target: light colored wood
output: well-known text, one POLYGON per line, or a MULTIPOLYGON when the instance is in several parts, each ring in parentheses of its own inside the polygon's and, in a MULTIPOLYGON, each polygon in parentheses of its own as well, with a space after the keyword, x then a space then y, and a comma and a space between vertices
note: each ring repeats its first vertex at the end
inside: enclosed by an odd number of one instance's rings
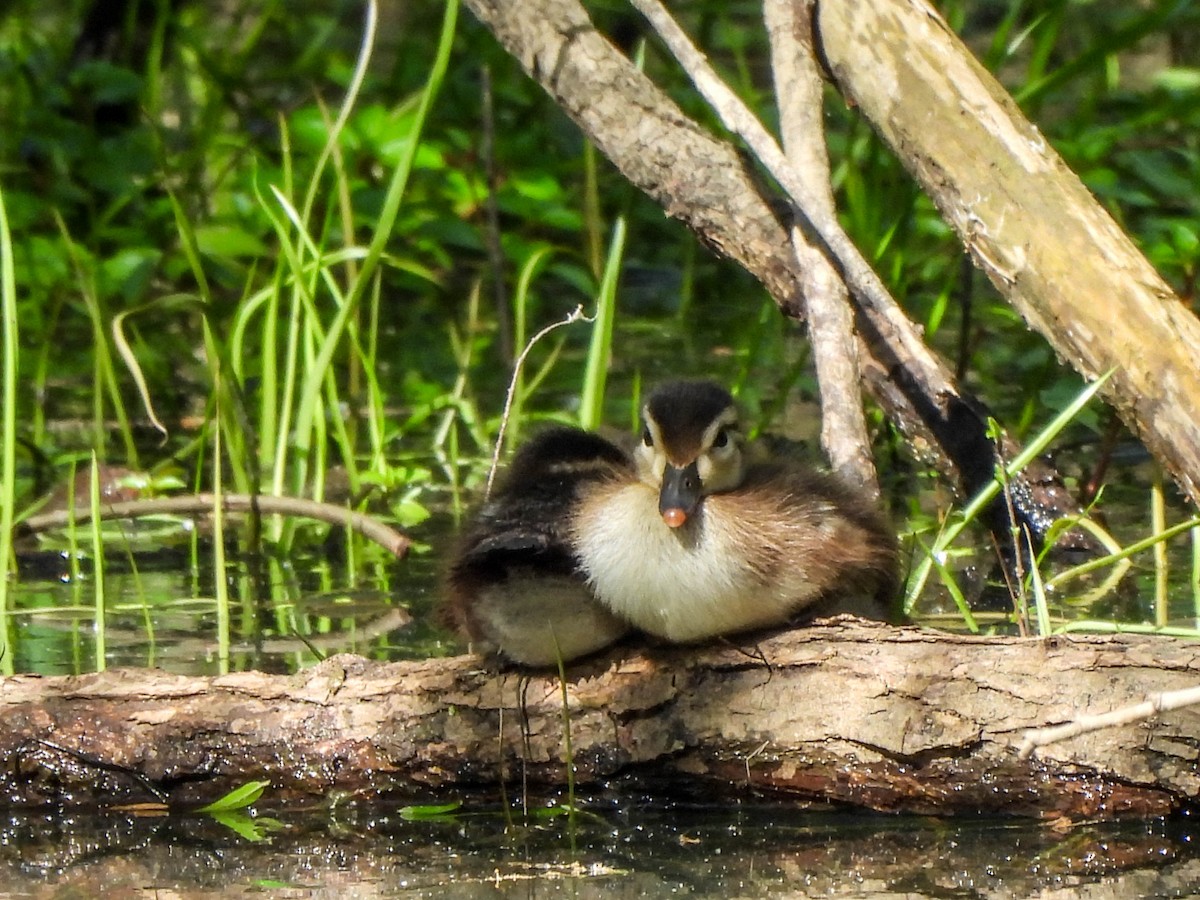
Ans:
MULTIPOLYGON (((803 295, 815 286, 801 276, 789 235, 791 216, 777 188, 766 183, 729 140, 719 139, 686 116, 674 102, 597 31, 579 0, 464 0, 468 7, 633 185, 648 193, 669 215, 687 224, 708 247, 738 262, 764 284, 786 316, 803 319, 803 295)), ((964 495, 972 495, 994 477, 995 448, 987 432, 985 405, 959 389, 949 371, 920 339, 919 331, 894 304, 866 289, 879 282, 863 270, 861 256, 853 253, 862 291, 854 291, 860 367, 868 391, 906 438, 913 453, 948 476, 964 495)), ((1055 518, 1080 513, 1051 470, 1026 479, 1019 475, 1012 486, 1019 519, 1041 536, 1055 518)), ((1008 518, 999 515, 991 524, 1001 540, 1007 540, 1008 518)), ((826 233, 836 237, 836 219, 825 216, 826 233)), ((1020 449, 1011 443, 1003 449, 1009 459, 1020 449)), ((805 214, 822 218, 819 202, 805 214)))
MULTIPOLYGON (((739 797, 763 790, 869 808, 940 814, 988 812, 1078 818, 1165 814, 1200 797, 1193 739, 1200 721, 1191 708, 1166 712, 1155 719, 1077 736, 1041 749, 1032 761, 1017 757, 1026 730, 1069 721, 1079 713, 1099 714, 1200 681, 1200 643, 1142 636, 1060 637, 1051 640, 978 638, 840 619, 762 639, 757 644, 641 649, 625 647, 569 670, 566 688, 577 780, 590 785, 628 774, 669 791, 682 783, 739 797)), ((348 791, 362 797, 435 797, 479 786, 494 794, 501 777, 557 789, 566 783, 561 692, 557 676, 490 671, 473 657, 385 664, 339 655, 293 677, 252 673, 206 678, 127 670, 77 677, 16 676, 0 681, 0 792, 14 804, 85 803, 145 799, 152 784, 175 802, 197 802, 253 778, 270 780, 274 798, 348 791)))
MULTIPOLYGON (((790 235, 803 288, 802 294, 821 399, 821 444, 832 467, 847 483, 856 485, 874 501, 880 494, 862 402, 862 386, 849 292, 834 264, 805 234, 799 222, 790 227, 790 235)), ((813 51, 810 4, 783 0, 764 0, 764 19, 770 40, 772 70, 783 145, 787 160, 827 218, 837 218, 824 130, 824 85, 813 51)))
POLYGON ((1200 501, 1200 373, 1195 348, 1200 347, 1200 324, 1002 88, 967 49, 933 8, 921 0, 851 0, 818 4, 818 24, 825 55, 839 89, 869 119, 958 233, 975 263, 1026 320, 1078 371, 1090 379, 1114 368, 1105 396, 1195 501, 1200 501))

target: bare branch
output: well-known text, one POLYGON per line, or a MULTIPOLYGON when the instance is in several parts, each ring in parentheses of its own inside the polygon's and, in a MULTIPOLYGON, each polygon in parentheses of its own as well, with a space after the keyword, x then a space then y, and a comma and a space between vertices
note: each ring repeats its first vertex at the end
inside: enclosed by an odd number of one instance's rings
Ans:
MULTIPOLYGON (((821 442, 835 472, 877 498, 879 491, 861 399, 862 390, 848 289, 832 264, 808 239, 798 223, 791 227, 791 240, 797 260, 808 327, 820 389, 822 413, 821 442)), ((799 15, 793 0, 764 0, 764 14, 770 41, 776 98, 787 159, 798 179, 810 189, 814 200, 821 200, 822 216, 836 216, 823 128, 823 83, 813 53, 809 16, 799 15)))
MULTIPOLYGON (((781 220, 777 196, 733 145, 693 121, 657 86, 596 29, 579 0, 463 0, 471 10, 633 185, 644 191, 670 215, 688 225, 709 248, 739 263, 764 284, 786 316, 800 318, 803 286, 786 224, 781 220)), ((922 461, 940 470, 968 497, 992 481, 996 452, 987 431, 987 411, 975 398, 959 390, 949 370, 924 346, 915 328, 891 301, 875 304, 847 277, 856 306, 862 372, 868 390, 922 461)), ((1020 517, 1041 537, 1056 518, 1081 513, 1051 468, 1032 476, 1014 478, 1013 493, 1020 517)), ((1007 520, 1001 515, 988 522, 1006 536, 1007 520)))
POLYGON ((1149 695, 1145 702, 1122 707, 1107 713, 1080 716, 1073 721, 1059 726, 1028 730, 1018 752, 1019 759, 1027 759, 1039 748, 1084 734, 1110 728, 1114 728, 1149 719, 1164 711, 1200 704, 1200 687, 1193 687, 1149 695))
POLYGON ((1172 290, 991 74, 983 67, 930 4, 905 0, 849 0, 817 6, 822 52, 839 90, 868 118, 955 229, 973 260, 1010 304, 1086 379, 1114 370, 1103 391, 1126 424, 1133 428, 1195 502, 1200 502, 1200 370, 1195 349, 1200 343, 1200 321, 1172 290))
MULTIPOLYGON (((404 557, 411 542, 408 537, 375 518, 338 506, 308 499, 266 495, 222 494, 219 499, 224 512, 251 512, 306 517, 349 528, 378 544, 397 558, 404 557)), ((101 505, 100 518, 104 520, 171 514, 183 515, 212 513, 217 500, 213 494, 202 493, 185 496, 137 500, 101 505)), ((17 525, 17 532, 33 533, 66 527, 72 522, 77 524, 92 520, 90 508, 83 507, 72 510, 61 510, 30 517, 17 525)))

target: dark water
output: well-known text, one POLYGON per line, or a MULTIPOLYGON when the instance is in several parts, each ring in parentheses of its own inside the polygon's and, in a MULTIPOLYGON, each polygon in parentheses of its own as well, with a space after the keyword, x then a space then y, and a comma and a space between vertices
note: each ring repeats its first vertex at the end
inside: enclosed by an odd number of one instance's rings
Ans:
MULTIPOLYGON (((414 659, 462 653, 462 643, 438 626, 435 611, 446 554, 453 543, 458 518, 449 510, 444 487, 431 483, 426 497, 434 516, 408 531, 417 543, 405 559, 397 560, 361 537, 336 533, 285 558, 237 556, 237 547, 229 545, 223 579, 229 601, 223 612, 217 600, 214 549, 209 540, 194 541, 178 523, 174 541, 160 541, 152 552, 134 546, 105 558, 103 616, 97 604, 96 573, 86 554, 73 568, 59 538, 38 543, 36 552, 23 555, 12 610, 6 620, 7 651, 0 661, 4 671, 61 675, 87 673, 102 667, 153 666, 181 674, 217 674, 235 669, 292 672, 335 653, 350 652, 381 660, 414 659), (97 655, 103 633, 103 661, 97 655)), ((1071 584, 1072 593, 1056 599, 1056 621, 1111 619, 1134 623, 1153 621, 1154 570, 1148 551, 1135 558, 1127 573, 1109 589, 1100 590, 1109 570, 1071 584)), ((978 533, 964 541, 949 562, 984 627, 1012 634, 1005 622, 1013 606, 987 538, 978 533)), ((1191 543, 1185 533, 1168 544, 1170 610, 1173 623, 1190 626, 1198 616, 1191 543)), ((1147 486, 1133 482, 1109 491, 1104 509, 1110 529, 1126 544, 1145 536, 1144 508, 1147 486)), ((941 628, 965 630, 949 592, 932 576, 916 610, 916 621, 941 628)), ((1078 560, 1068 558, 1045 562, 1044 576, 1078 560)), ((1182 503, 1177 501, 1171 522, 1187 516, 1182 503)))
POLYGON ((252 841, 210 818, 124 816, 10 816, 0 827, 0 894, 6 897, 79 896, 129 896, 548 897, 1013 897, 1185 897, 1200 892, 1200 868, 1191 831, 1184 825, 1161 823, 1086 825, 1064 831, 1013 822, 919 820, 809 811, 765 803, 715 807, 670 805, 627 797, 586 800, 573 825, 565 817, 513 814, 511 826, 497 809, 468 801, 457 814, 432 821, 412 821, 399 810, 336 809, 273 812, 256 820, 262 839, 252 841))

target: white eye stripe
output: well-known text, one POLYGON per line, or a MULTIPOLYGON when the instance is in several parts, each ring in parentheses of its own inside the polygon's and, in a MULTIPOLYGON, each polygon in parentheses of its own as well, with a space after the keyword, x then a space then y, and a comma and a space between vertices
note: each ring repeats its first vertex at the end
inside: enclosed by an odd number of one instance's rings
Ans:
POLYGON ((730 408, 717 417, 708 427, 705 432, 702 444, 708 452, 715 452, 720 455, 724 455, 741 442, 742 437, 738 428, 738 419, 736 409, 730 408))

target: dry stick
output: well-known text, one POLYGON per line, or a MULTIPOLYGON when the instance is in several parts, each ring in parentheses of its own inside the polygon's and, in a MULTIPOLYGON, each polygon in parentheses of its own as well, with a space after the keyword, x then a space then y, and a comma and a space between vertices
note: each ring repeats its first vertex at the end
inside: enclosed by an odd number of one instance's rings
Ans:
POLYGON ((1019 758, 1024 759, 1029 758, 1037 748, 1083 734, 1107 728, 1120 726, 1147 719, 1159 713, 1200 703, 1200 686, 1152 694, 1145 702, 1120 708, 1105 714, 1081 716, 1072 722, 1063 725, 1027 731, 1018 752, 1019 758))
MULTIPOLYGON (((306 499, 264 495, 222 494, 219 499, 221 508, 228 512, 256 511, 269 514, 302 516, 350 528, 384 548, 397 558, 404 556, 411 542, 407 536, 374 518, 342 507, 306 499)), ((102 505, 99 513, 102 520, 142 517, 159 514, 176 514, 211 513, 217 502, 217 497, 209 492, 184 496, 129 501, 102 505)), ((32 516, 17 525, 17 530, 34 533, 68 526, 73 518, 77 524, 91 519, 91 511, 86 509, 59 511, 32 516)))
MULTIPOLYGON (((861 399, 861 385, 850 298, 844 281, 827 257, 811 243, 798 224, 791 227, 791 240, 797 263, 803 301, 820 390, 822 414, 821 442, 834 470, 878 499, 879 491, 861 399)), ((797 177, 810 191, 823 216, 833 218, 836 214, 823 127, 823 82, 814 56, 810 17, 796 15, 798 4, 788 0, 764 0, 764 15, 770 41, 776 99, 787 160, 797 177)))
POLYGON ((485 205, 486 219, 485 238, 489 263, 502 357, 507 364, 511 364, 513 359, 513 326, 505 290, 504 267, 504 256, 502 247, 497 197, 498 179, 495 157, 495 127, 492 82, 489 65, 484 64, 481 69, 481 101, 482 129, 481 152, 485 169, 486 189, 485 205))
POLYGON ((529 353, 540 340, 554 330, 581 320, 590 322, 595 320, 584 315, 582 305, 578 306, 562 320, 548 325, 535 334, 527 343, 514 363, 498 431, 494 446, 492 459, 485 488, 485 498, 490 495, 499 464, 500 455, 520 372, 529 353))

